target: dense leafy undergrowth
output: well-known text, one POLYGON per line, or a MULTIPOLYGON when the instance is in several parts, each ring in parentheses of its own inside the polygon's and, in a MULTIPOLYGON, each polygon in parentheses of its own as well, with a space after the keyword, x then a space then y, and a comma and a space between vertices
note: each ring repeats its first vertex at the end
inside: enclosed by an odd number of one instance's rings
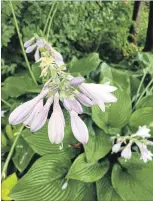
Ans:
MULTIPOLYGON (((111 82, 109 83, 119 89, 114 93, 117 98, 117 102, 107 106, 104 114, 97 105, 90 108, 84 108, 84 114, 80 117, 86 122, 89 132, 89 142, 85 145, 79 144, 72 134, 69 117, 64 108, 63 111, 66 118, 65 137, 63 143, 63 149, 58 145, 50 143, 47 133, 47 122, 41 130, 33 134, 26 128, 21 125, 17 126, 12 126, 8 124, 8 117, 11 111, 22 103, 36 96, 44 84, 40 76, 40 69, 38 63, 31 64, 32 71, 39 85, 35 84, 30 76, 25 63, 17 37, 10 7, 8 2, 3 2, 2 19, 2 81, 2 110, 5 111, 2 121, 2 166, 5 170, 2 175, 5 179, 2 183, 2 200, 28 201, 71 200, 83 201, 90 200, 107 201, 152 200, 153 196, 153 187, 152 183, 153 177, 152 171, 153 167, 153 160, 145 163, 141 160, 136 147, 132 147, 132 159, 125 161, 120 155, 120 153, 112 153, 112 144, 111 137, 119 134, 122 136, 137 132, 139 126, 146 125, 151 131, 151 135, 153 135, 153 53, 136 52, 137 46, 133 50, 131 45, 127 43, 128 29, 131 22, 129 18, 131 14, 131 7, 129 3, 121 2, 112 2, 104 3, 90 2, 82 3, 76 2, 72 3, 68 2, 61 3, 57 8, 57 12, 53 22, 53 27, 50 31, 50 40, 64 56, 67 63, 68 71, 75 76, 84 76, 87 81, 99 83, 111 82), (4 163, 11 152, 12 146, 19 133, 21 133, 9 164, 4 163)), ((38 2, 14 2, 13 5, 24 41, 32 36, 33 32, 41 32, 45 24, 49 9, 50 3, 38 2)), ((32 61, 31 54, 28 59, 32 61)))

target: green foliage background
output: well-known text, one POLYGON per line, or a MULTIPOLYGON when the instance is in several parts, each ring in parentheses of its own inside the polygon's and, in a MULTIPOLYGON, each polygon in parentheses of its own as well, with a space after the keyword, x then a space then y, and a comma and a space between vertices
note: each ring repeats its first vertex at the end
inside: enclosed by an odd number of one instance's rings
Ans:
MULTIPOLYGON (((83 201, 90 200, 106 201, 133 200, 152 200, 153 196, 152 173, 153 163, 152 161, 146 164, 139 160, 140 156, 134 152, 131 161, 125 162, 120 156, 120 154, 112 154, 110 137, 117 134, 126 135, 129 131, 132 132, 136 131, 140 125, 146 125, 150 127, 153 135, 153 90, 152 85, 147 87, 153 78, 153 57, 152 53, 143 53, 142 50, 144 46, 147 25, 148 11, 148 5, 145 1, 141 14, 143 20, 140 24, 140 32, 138 38, 137 45, 128 42, 129 28, 132 23, 131 19, 133 7, 133 2, 124 1, 120 2, 115 1, 103 2, 59 2, 55 4, 57 8, 49 34, 49 40, 63 56, 68 67, 68 71, 75 75, 81 75, 91 82, 102 83, 109 81, 112 85, 117 86, 118 90, 115 95, 118 99, 117 103, 108 106, 104 114, 97 105, 90 108, 84 108, 84 114, 82 117, 86 123, 89 130, 89 141, 87 145, 74 146, 79 142, 73 137, 69 121, 69 117, 65 110, 66 123, 65 136, 63 144, 64 148, 60 150, 59 145, 51 144, 48 139, 47 132, 47 124, 39 131, 33 135, 28 129, 22 129, 21 125, 17 126, 10 126, 8 123, 8 117, 11 111, 20 104, 36 96, 39 92, 43 84, 40 78, 40 70, 38 64, 34 64, 33 54, 28 55, 28 59, 36 79, 39 85, 35 84, 29 74, 26 63, 23 56, 11 11, 10 5, 8 1, 2 1, 2 8, 2 109, 6 111, 2 121, 2 166, 4 165, 17 133, 21 131, 21 135, 17 143, 6 172, 6 178, 2 184, 2 200, 28 201, 71 200, 83 201), (68 187, 64 190, 60 189, 68 179, 68 187)), ((53 2, 25 1, 12 1, 23 42, 32 37, 34 33, 42 34, 51 7, 53 2)))

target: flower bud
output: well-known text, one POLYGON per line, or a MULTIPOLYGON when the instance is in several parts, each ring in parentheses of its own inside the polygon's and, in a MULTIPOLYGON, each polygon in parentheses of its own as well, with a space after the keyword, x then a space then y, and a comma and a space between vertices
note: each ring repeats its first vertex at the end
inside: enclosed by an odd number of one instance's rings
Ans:
POLYGON ((44 41, 42 39, 38 39, 36 42, 37 47, 42 48, 44 45, 44 41))
POLYGON ((30 46, 26 49, 26 53, 30 53, 36 48, 36 44, 34 44, 30 46))
POLYGON ((37 49, 34 55, 35 61, 39 60, 40 58, 40 56, 38 48, 37 49))
POLYGON ((34 36, 33 38, 32 38, 24 43, 24 47, 27 48, 28 47, 34 42, 35 38, 34 36))
POLYGON ((84 82, 84 78, 82 77, 76 77, 74 78, 70 81, 71 86, 72 85, 77 86, 83 83, 84 82))
POLYGON ((122 142, 118 142, 118 143, 113 145, 112 150, 113 153, 118 153, 120 150, 122 142))

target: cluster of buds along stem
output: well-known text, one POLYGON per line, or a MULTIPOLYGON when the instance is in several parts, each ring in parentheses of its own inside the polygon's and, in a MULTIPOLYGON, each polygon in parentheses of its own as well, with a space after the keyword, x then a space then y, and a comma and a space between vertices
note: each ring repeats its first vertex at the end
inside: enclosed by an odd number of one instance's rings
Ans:
POLYGON ((62 142, 64 137, 64 132, 65 122, 63 113, 59 103, 60 100, 68 112, 69 112, 70 116, 72 131, 77 140, 85 145, 88 141, 88 131, 87 127, 79 115, 83 113, 83 109, 81 105, 82 104, 88 107, 98 104, 102 111, 105 112, 105 103, 112 103, 117 101, 116 97, 112 94, 117 88, 106 83, 104 84, 84 83, 84 77, 74 77, 69 73, 66 72, 66 66, 63 59, 62 55, 51 46, 47 41, 42 38, 34 37, 28 41, 24 44, 27 53, 35 51, 34 57, 36 61, 40 64, 41 72, 41 76, 45 81, 44 86, 39 95, 33 99, 21 105, 14 110, 10 115, 9 120, 10 124, 14 125, 22 123, 26 126, 29 127, 32 132, 35 132, 41 128, 45 123, 48 117, 48 113, 51 105, 53 102, 53 112, 49 120, 48 125, 48 133, 50 141, 54 143, 58 144, 62 142))
POLYGON ((139 128, 137 132, 133 134, 124 136, 117 135, 117 136, 112 137, 113 143, 112 151, 113 153, 117 153, 121 151, 121 157, 125 158, 126 160, 131 158, 132 156, 132 145, 136 145, 139 149, 141 155, 140 159, 142 160, 146 163, 147 161, 152 160, 153 155, 149 149, 148 151, 147 145, 152 145, 153 147, 153 142, 147 139, 147 138, 151 137, 150 130, 150 129, 146 127, 146 125, 142 126, 139 126, 139 128))

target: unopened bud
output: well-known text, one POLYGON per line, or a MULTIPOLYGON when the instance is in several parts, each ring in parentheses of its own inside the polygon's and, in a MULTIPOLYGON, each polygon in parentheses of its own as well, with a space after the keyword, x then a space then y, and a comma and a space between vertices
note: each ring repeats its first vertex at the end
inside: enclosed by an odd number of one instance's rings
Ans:
POLYGON ((72 85, 77 86, 83 83, 84 82, 84 78, 82 77, 76 77, 74 78, 70 81, 71 86, 72 85))

